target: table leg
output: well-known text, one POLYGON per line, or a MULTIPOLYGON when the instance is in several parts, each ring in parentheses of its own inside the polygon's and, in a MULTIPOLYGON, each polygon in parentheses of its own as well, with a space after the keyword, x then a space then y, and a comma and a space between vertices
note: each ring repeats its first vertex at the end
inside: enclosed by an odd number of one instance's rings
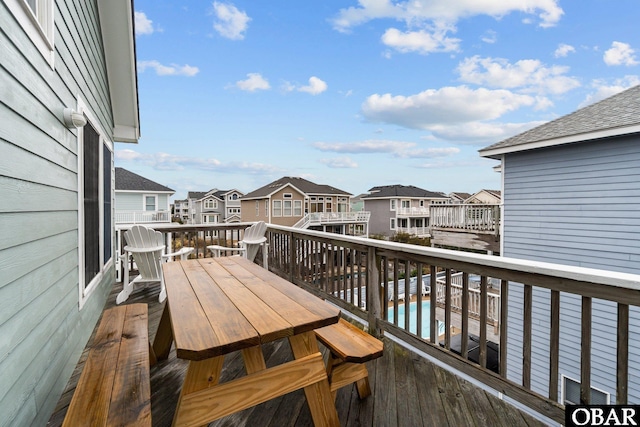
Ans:
MULTIPOLYGON (((183 399, 191 393, 212 387, 218 384, 223 365, 224 355, 200 361, 190 361, 187 371, 174 416, 172 425, 181 425, 185 423, 181 420, 186 414, 182 414, 181 410, 183 399)), ((191 411, 188 408, 186 412, 191 411)))
POLYGON ((266 369, 266 365, 263 352, 261 346, 256 346, 241 350, 244 361, 246 373, 249 374, 261 371, 266 369))
MULTIPOLYGON (((304 388, 305 393, 315 426, 338 426, 340 425, 334 401, 331 392, 327 378, 304 388)), ((311 331, 289 337, 289 339, 294 357, 297 359, 310 355, 319 351, 314 331, 311 331)))
POLYGON ((167 360, 173 341, 173 335, 169 310, 169 303, 166 301, 156 335, 153 344, 153 351, 158 361, 159 360, 167 360))

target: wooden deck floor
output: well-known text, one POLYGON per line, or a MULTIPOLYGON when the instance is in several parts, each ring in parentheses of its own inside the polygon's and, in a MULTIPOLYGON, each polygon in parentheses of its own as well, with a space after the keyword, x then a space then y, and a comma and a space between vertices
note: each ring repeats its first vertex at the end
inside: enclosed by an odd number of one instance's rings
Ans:
MULTIPOLYGON (((355 386, 342 388, 338 393, 336 404, 341 424, 345 426, 412 426, 540 426, 544 424, 499 399, 386 338, 384 357, 368 363, 373 395, 363 400, 359 400, 355 386)), ((312 422, 303 391, 297 391, 211 423, 210 426, 311 426, 312 422)), ((187 365, 185 361, 176 358, 174 349, 168 359, 151 368, 152 412, 153 426, 161 427, 170 426, 187 365)), ((149 337, 153 340, 164 304, 158 303, 158 285, 135 291, 126 303, 146 302, 149 306, 149 337)), ((87 355, 85 350, 48 424, 53 427, 61 425, 87 355)), ((287 340, 281 340, 269 346, 265 353, 269 367, 291 356, 287 340)), ((222 376, 222 381, 243 375, 243 367, 240 353, 234 353, 225 360, 222 376)), ((105 308, 113 306, 121 285, 116 283, 105 308)))

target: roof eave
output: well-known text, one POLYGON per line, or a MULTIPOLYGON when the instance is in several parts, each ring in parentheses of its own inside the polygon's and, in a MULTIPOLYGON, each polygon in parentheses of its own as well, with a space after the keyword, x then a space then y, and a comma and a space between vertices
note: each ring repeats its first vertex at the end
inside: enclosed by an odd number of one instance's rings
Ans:
POLYGON ((133 15, 133 6, 131 0, 98 0, 101 31, 104 45, 104 50, 113 118, 113 139, 118 142, 137 143, 140 136, 138 90, 133 15))
POLYGON ((491 148, 479 150, 480 156, 493 159, 500 160, 502 155, 512 153, 529 150, 544 148, 573 143, 621 136, 640 133, 640 125, 627 126, 596 131, 537 141, 510 146, 491 148))

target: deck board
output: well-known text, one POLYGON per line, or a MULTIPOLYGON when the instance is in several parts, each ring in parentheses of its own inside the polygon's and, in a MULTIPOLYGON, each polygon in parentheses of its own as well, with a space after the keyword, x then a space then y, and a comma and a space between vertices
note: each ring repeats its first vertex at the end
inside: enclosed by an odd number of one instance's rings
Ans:
MULTIPOLYGON (((344 387, 338 391, 336 405, 342 426, 454 426, 469 425, 540 426, 544 424, 494 396, 480 389, 388 339, 384 339, 385 353, 381 358, 367 362, 373 395, 363 400, 359 399, 355 386, 344 387)), ((312 425, 311 416, 302 389, 213 422, 210 427, 267 426, 307 427, 312 425)), ((167 427, 171 425, 181 386, 188 364, 183 360, 176 358, 175 349, 171 349, 168 360, 161 361, 151 368, 151 383, 152 419, 154 427, 167 427)), ((158 303, 159 286, 151 286, 145 289, 134 290, 126 304, 145 302, 149 308, 149 336, 153 342, 164 304, 158 303)), ((85 350, 47 426, 56 427, 61 425, 87 354, 85 350)), ((287 358, 291 358, 291 350, 286 340, 280 340, 265 347, 265 359, 268 366, 272 366, 287 358)), ((223 381, 245 375, 240 353, 236 352, 226 358, 221 377, 223 381)), ((116 283, 105 308, 113 306, 121 285, 116 283)))

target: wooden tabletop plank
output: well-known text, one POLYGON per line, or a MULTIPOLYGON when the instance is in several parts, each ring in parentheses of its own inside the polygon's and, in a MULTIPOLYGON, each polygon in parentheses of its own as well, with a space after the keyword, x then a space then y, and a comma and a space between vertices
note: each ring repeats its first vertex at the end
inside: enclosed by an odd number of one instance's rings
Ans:
POLYGON ((207 259, 181 263, 191 285, 192 291, 196 294, 200 304, 208 320, 208 327, 212 329, 218 340, 216 348, 209 349, 206 353, 210 355, 220 355, 260 344, 260 336, 254 325, 238 310, 237 303, 231 300, 217 284, 205 267, 211 261, 211 257, 207 259))
POLYGON ((327 306, 325 302, 315 297, 315 300, 307 301, 307 305, 300 304, 293 294, 297 294, 298 287, 286 281, 287 286, 276 287, 272 286, 278 277, 263 269, 248 269, 253 263, 238 261, 238 257, 220 258, 219 263, 231 274, 239 280, 259 298, 265 303, 295 326, 294 333, 306 332, 335 322, 339 313, 338 309, 332 310, 315 310, 322 311, 322 316, 309 309, 318 305, 327 306), (265 275, 262 271, 269 273, 265 275))
MULTIPOLYGON (((293 325, 279 313, 275 311, 258 296, 246 286, 257 278, 252 275, 243 277, 241 281, 222 266, 220 260, 237 257, 224 257, 222 258, 208 258, 199 262, 220 290, 232 301, 236 308, 250 323, 260 335, 260 343, 268 342, 293 335, 293 325)), ((224 327, 231 328, 231 324, 224 327)))
POLYGON ((313 313, 323 320, 316 324, 307 324, 301 325, 293 332, 298 333, 329 325, 338 321, 340 314, 340 309, 323 301, 314 295, 252 262, 240 257, 227 257, 224 262, 238 264, 274 289, 283 294, 300 306, 313 313))
POLYGON ((213 356, 209 354, 210 349, 215 348, 220 345, 220 341, 211 328, 210 323, 191 286, 180 262, 163 263, 163 269, 172 327, 178 357, 187 359, 198 360, 213 356))

